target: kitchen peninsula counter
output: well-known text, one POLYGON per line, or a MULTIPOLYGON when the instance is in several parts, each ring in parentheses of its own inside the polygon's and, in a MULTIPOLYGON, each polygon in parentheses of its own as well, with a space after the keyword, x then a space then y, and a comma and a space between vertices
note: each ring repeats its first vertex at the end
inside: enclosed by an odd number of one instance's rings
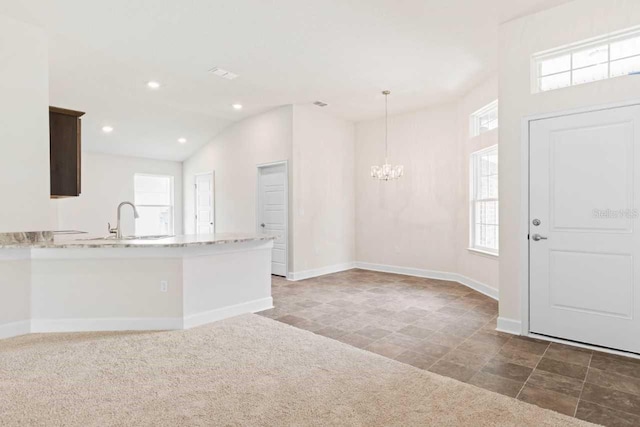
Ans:
POLYGON ((0 317, 0 338, 34 332, 152 330, 185 329, 241 314, 265 310, 272 307, 271 286, 271 263, 273 242, 278 236, 250 233, 187 235, 158 238, 129 239, 97 238, 74 236, 55 236, 50 232, 0 234, 0 273, 0 299, 24 308, 17 319, 0 317))

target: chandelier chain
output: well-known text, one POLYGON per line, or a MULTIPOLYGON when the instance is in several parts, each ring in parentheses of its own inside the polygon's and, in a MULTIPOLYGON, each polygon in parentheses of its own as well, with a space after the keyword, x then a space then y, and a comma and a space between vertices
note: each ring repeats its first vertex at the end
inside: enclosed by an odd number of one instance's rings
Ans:
POLYGON ((388 96, 390 93, 389 89, 382 92, 385 97, 385 132, 384 136, 385 140, 385 157, 383 165, 375 165, 371 166, 371 176, 375 179, 384 181, 395 180, 403 176, 404 168, 402 165, 393 165, 388 162, 388 96))
POLYGON ((388 155, 388 96, 389 94, 385 92, 385 163, 387 163, 388 155))

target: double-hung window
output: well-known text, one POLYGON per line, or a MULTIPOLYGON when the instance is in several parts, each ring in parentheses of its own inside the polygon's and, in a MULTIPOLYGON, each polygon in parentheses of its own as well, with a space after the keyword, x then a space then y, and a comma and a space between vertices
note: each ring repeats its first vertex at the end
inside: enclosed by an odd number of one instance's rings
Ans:
POLYGON ((172 176, 140 174, 135 174, 134 178, 135 204, 140 216, 136 221, 135 226, 136 235, 172 235, 174 232, 174 184, 172 176))
POLYGON ((471 155, 470 175, 471 179, 470 224, 470 249, 497 255, 499 247, 499 213, 498 190, 498 147, 496 145, 476 152, 471 155))

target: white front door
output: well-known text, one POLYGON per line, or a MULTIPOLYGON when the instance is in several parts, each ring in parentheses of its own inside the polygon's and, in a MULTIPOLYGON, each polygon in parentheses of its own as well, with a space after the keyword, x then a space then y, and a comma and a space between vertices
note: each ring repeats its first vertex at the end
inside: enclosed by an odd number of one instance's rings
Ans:
POLYGON ((207 173, 205 174, 200 174, 195 176, 195 226, 196 234, 214 234, 214 186, 213 173, 207 173))
POLYGON ((286 277, 287 273, 288 216, 287 213, 288 208, 287 197, 287 169, 285 164, 258 167, 258 231, 263 232, 277 234, 279 237, 275 240, 272 255, 272 274, 286 277))
POLYGON ((530 332, 622 350, 640 353, 640 237, 638 211, 640 199, 640 106, 630 106, 540 120, 530 122, 530 210, 529 215, 530 293, 530 332))

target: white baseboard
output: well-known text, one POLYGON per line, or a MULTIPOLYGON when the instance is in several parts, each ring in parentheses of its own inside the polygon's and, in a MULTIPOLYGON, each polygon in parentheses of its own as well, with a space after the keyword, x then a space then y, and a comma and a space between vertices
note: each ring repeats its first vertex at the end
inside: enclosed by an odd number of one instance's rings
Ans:
POLYGON ((363 262, 356 262, 355 267, 360 269, 383 272, 419 277, 441 280, 452 281, 458 282, 495 300, 498 300, 498 290, 478 281, 456 273, 443 272, 439 271, 427 270, 408 267, 403 267, 369 263, 363 262))
POLYGON ((356 263, 352 262, 347 263, 338 264, 315 269, 297 272, 290 272, 287 277, 288 280, 293 281, 298 281, 321 276, 334 273, 345 271, 355 268, 356 263))
POLYGON ((238 315, 249 313, 253 313, 273 308, 273 297, 263 298, 264 299, 255 300, 244 303, 212 310, 200 313, 193 314, 184 318, 184 329, 187 329, 238 315))
POLYGON ((496 331, 503 332, 516 335, 521 335, 522 330, 521 329, 521 322, 517 320, 510 319, 501 317, 499 317, 497 321, 497 326, 496 331))
POLYGON ((63 319, 33 319, 29 321, 17 322, 0 326, 0 339, 30 333, 69 332, 109 331, 156 330, 175 330, 186 329, 237 315, 265 310, 273 307, 273 299, 269 297, 262 299, 201 313, 185 317, 163 318, 93 318, 83 319, 79 318, 63 319))
POLYGON ((364 262, 356 262, 356 268, 373 271, 385 272, 389 273, 405 275, 417 277, 429 278, 441 280, 451 280, 451 273, 429 270, 420 269, 409 267, 404 267, 364 262))
POLYGON ((183 320, 180 316, 173 318, 92 318, 84 319, 80 318, 62 319, 31 319, 31 332, 36 333, 59 332, 77 332, 100 331, 117 331, 140 330, 171 330, 182 329, 183 320))
POLYGON ((498 290, 483 283, 459 274, 452 274, 453 280, 454 280, 462 284, 495 300, 499 300, 499 292, 498 290))
MULTIPOLYGON (((110 318, 88 319, 32 319, 30 323, 27 321, 26 333, 61 332, 117 331, 156 331, 186 329, 245 313, 252 313, 273 308, 273 298, 269 297, 249 302, 191 315, 184 318, 180 317, 154 318, 110 318)), ((2 336, 2 327, 0 327, 0 339, 2 336)))
POLYGON ((0 325, 0 339, 9 338, 22 335, 29 334, 31 330, 31 322, 28 320, 22 320, 24 321, 19 321, 0 325))

